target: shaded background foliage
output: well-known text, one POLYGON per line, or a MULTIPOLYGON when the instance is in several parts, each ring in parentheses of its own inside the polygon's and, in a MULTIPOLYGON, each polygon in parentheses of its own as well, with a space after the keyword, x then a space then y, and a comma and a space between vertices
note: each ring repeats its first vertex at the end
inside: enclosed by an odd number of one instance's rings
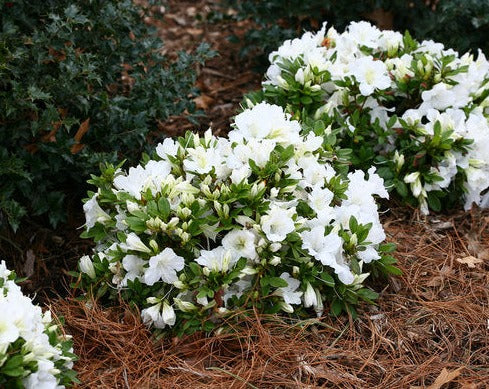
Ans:
POLYGON ((285 40, 301 36, 304 30, 317 30, 323 21, 327 21, 329 26, 334 26, 340 33, 351 21, 366 20, 374 22, 382 28, 394 29, 403 32, 408 29, 417 40, 432 39, 463 53, 469 50, 476 51, 480 47, 485 53, 489 52, 489 42, 486 38, 489 32, 489 0, 368 0, 364 1, 318 0, 303 1, 299 0, 222 0, 222 5, 234 9, 236 16, 239 20, 254 20, 255 28, 249 29, 243 38, 232 37, 242 45, 241 54, 257 56, 259 69, 264 70, 267 65, 267 54, 275 49, 285 40))
POLYGON ((199 114, 192 100, 197 94, 195 67, 213 55, 207 44, 202 44, 191 54, 182 51, 176 61, 170 61, 162 52, 162 42, 157 36, 154 28, 142 22, 149 13, 149 4, 145 7, 136 5, 130 0, 51 0, 36 2, 18 0, 9 2, 0 1, 1 24, 0 37, 0 145, 0 226, 8 224, 16 230, 23 215, 44 216, 53 227, 66 219, 65 201, 67 197, 80 198, 86 189, 86 181, 90 173, 98 171, 99 161, 136 160, 148 148, 147 135, 161 121, 174 114, 187 113, 194 117, 199 114))

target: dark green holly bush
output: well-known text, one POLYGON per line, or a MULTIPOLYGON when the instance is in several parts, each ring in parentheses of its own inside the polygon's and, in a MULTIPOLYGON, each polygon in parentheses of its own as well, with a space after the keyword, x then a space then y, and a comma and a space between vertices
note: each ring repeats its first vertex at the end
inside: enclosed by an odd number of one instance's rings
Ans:
POLYGON ((340 32, 352 21, 367 20, 375 22, 380 17, 389 29, 401 31, 409 30, 417 40, 432 39, 461 52, 480 48, 487 53, 489 49, 489 42, 486 38, 489 32, 489 0, 445 0, 435 1, 415 0, 411 1, 401 0, 368 0, 364 1, 314 0, 305 1, 297 0, 223 0, 222 5, 236 10, 238 19, 249 19, 255 23, 255 27, 247 31, 242 43, 242 55, 254 54, 259 60, 259 65, 264 68, 268 64, 266 55, 277 48, 285 39, 292 39, 301 35, 303 31, 317 30, 323 21, 327 21, 329 26, 333 26, 340 32), (371 14, 376 10, 386 11, 388 15, 371 14))
POLYGON ((187 113, 197 115, 192 99, 198 92, 195 87, 195 67, 211 56, 212 52, 206 44, 202 44, 191 54, 181 52, 177 60, 171 61, 162 54, 162 43, 156 35, 155 29, 142 21, 150 9, 135 5, 132 0, 48 0, 41 2, 0 0, 1 23, 0 38, 0 172, 0 225, 10 224, 15 230, 23 215, 48 215, 50 224, 54 225, 65 220, 65 198, 69 195, 77 196, 85 191, 84 183, 91 172, 97 171, 99 161, 134 160, 147 148, 147 134, 156 128, 157 122, 175 114, 187 113))

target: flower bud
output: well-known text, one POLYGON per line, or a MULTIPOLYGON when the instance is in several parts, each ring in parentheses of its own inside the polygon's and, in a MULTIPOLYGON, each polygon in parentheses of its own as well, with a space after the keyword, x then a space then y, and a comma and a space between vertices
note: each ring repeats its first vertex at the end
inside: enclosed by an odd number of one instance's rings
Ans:
POLYGON ((222 214, 223 218, 229 218, 229 216, 230 208, 228 204, 224 204, 222 208, 222 214))
POLYGON ((182 240, 182 243, 187 243, 190 239, 191 238, 190 234, 186 232, 182 232, 180 236, 182 240))
POLYGON ((205 196, 209 198, 212 197, 212 194, 208 185, 203 183, 202 183, 200 187, 201 191, 205 196))
POLYGON ((258 270, 249 266, 246 266, 245 268, 241 270, 241 273, 245 275, 253 275, 259 272, 258 271, 258 270))
POLYGON ((204 267, 203 269, 203 273, 205 276, 209 276, 210 274, 210 269, 208 267, 204 267))
POLYGON ((270 194, 270 198, 274 199, 275 198, 278 196, 280 189, 275 187, 273 187, 272 189, 271 187, 270 194))
POLYGON ((224 307, 219 307, 217 310, 219 315, 225 315, 229 313, 230 311, 230 310, 224 307))
POLYGON ((183 193, 181 196, 181 201, 185 206, 189 206, 195 201, 195 197, 193 194, 189 193, 183 193))
POLYGON ((81 257, 79 263, 79 267, 81 272, 87 274, 91 279, 95 279, 96 278, 96 274, 94 266, 92 261, 88 255, 86 255, 81 257))
POLYGON ((280 309, 287 313, 292 313, 294 312, 294 308, 289 304, 283 301, 279 303, 280 309))
POLYGON ((178 289, 185 289, 186 285, 180 280, 176 280, 178 281, 173 282, 173 286, 174 286, 178 289))
POLYGON ((470 160, 469 158, 469 166, 474 168, 479 169, 485 166, 486 164, 486 162, 482 160, 478 159, 471 158, 470 160))
POLYGON ((282 246, 281 243, 277 242, 275 242, 270 245, 270 251, 272 252, 276 252, 281 249, 282 246))
POLYGON ((304 294, 304 307, 308 308, 317 305, 316 296, 314 289, 309 282, 308 282, 306 286, 306 290, 304 294))
POLYGON ((358 242, 358 239, 356 233, 353 233, 350 237, 350 244, 356 246, 358 242))
POLYGON ((192 213, 190 209, 186 207, 182 207, 184 208, 178 208, 177 211, 177 216, 182 219, 184 220, 188 219, 191 215, 192 213))
POLYGON ((289 87, 288 83, 287 82, 282 76, 278 75, 276 79, 277 83, 278 86, 284 89, 288 89, 289 87))
POLYGON ((148 248, 135 233, 129 233, 126 238, 125 246, 124 248, 131 250, 143 252, 147 253, 151 253, 151 249, 148 248))
POLYGON ((420 173, 418 172, 413 172, 404 177, 404 182, 407 183, 412 183, 418 179, 419 179, 420 173))
POLYGON ((315 310, 318 318, 322 316, 324 309, 324 307, 321 295, 319 291, 319 290, 316 289, 315 292, 316 301, 315 310))
POLYGON ((214 200, 214 207, 216 211, 219 216, 222 214, 222 207, 221 203, 216 200, 214 200))
POLYGON ((210 127, 204 134, 204 141, 206 146, 209 146, 213 136, 212 135, 212 131, 210 127))
POLYGON ((126 206, 129 213, 132 213, 136 211, 139 211, 140 209, 138 204, 129 200, 126 201, 126 206))
POLYGON ((163 304, 162 317, 165 324, 172 326, 175 324, 176 319, 176 315, 172 307, 165 301, 163 304))
POLYGON ((305 80, 304 75, 304 70, 301 68, 299 68, 296 73, 295 76, 295 81, 301 84, 304 84, 305 80))
POLYGON ((300 270, 298 266, 293 266, 292 271, 294 277, 296 277, 299 273, 300 270))
POLYGON ((275 266, 279 265, 281 262, 281 258, 277 256, 273 256, 271 260, 269 262, 270 265, 275 266))
POLYGON ((195 310, 198 308, 193 303, 186 301, 184 301, 178 298, 174 298, 173 300, 179 310, 185 312, 190 312, 195 310))
POLYGON ((167 224, 167 228, 172 229, 174 229, 179 222, 180 221, 178 217, 172 217, 172 218, 167 224))
POLYGON ((396 170, 399 172, 404 164, 405 162, 405 158, 403 154, 399 154, 399 153, 396 149, 394 156, 394 161, 396 165, 396 170))
POLYGON ((151 239, 149 243, 150 247, 152 248, 154 252, 157 252, 159 249, 157 242, 153 239, 151 239))

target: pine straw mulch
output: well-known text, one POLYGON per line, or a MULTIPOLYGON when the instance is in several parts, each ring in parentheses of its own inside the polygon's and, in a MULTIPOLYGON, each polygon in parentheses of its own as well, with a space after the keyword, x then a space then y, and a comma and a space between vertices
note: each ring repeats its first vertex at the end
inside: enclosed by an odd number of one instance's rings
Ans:
POLYGON ((323 317, 318 320, 295 322, 284 318, 259 316, 249 313, 229 322, 230 331, 226 333, 159 340, 154 340, 139 318, 139 314, 122 305, 116 308, 104 309, 95 303, 87 304, 72 299, 53 301, 53 309, 66 319, 66 331, 73 335, 76 353, 81 357, 75 366, 82 382, 80 388, 106 387, 111 388, 299 388, 331 387, 352 388, 484 388, 489 386, 489 271, 489 212, 458 213, 448 217, 432 217, 422 220, 401 208, 392 210, 383 222, 389 239, 398 245, 397 257, 404 276, 389 279, 389 284, 381 293, 377 306, 362 305, 357 319, 323 317))

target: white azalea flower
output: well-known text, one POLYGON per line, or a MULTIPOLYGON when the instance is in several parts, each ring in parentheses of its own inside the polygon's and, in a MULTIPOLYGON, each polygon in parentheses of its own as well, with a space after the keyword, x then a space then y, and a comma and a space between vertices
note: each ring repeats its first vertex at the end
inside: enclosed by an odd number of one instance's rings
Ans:
POLYGON ((288 234, 295 230, 295 226, 294 221, 292 217, 295 213, 295 208, 287 209, 283 209, 273 204, 272 206, 266 215, 262 216, 261 221, 261 227, 266 236, 270 241, 275 242, 280 242, 284 240, 288 234))
POLYGON ((282 297, 287 304, 301 304, 301 297, 304 292, 296 290, 300 287, 300 281, 296 279, 291 277, 289 273, 285 272, 279 276, 286 281, 288 285, 285 287, 279 287, 274 293, 282 297))
POLYGON ((96 278, 96 274, 93 263, 91 259, 88 255, 87 255, 80 257, 79 263, 80 271, 83 273, 87 274, 90 278, 94 279, 96 278))
POLYGON ((369 96, 377 89, 383 90, 389 88, 391 85, 391 80, 388 74, 386 65, 381 61, 376 61, 370 56, 367 57, 359 58, 351 64, 350 71, 360 85, 359 86, 361 94, 365 96, 369 96))
POLYGON ((232 230, 224 237, 222 241, 222 245, 226 250, 230 250, 236 257, 240 258, 242 257, 250 259, 255 259, 257 255, 256 250, 255 242, 256 238, 255 234, 248 230, 232 230))
POLYGON ((151 249, 147 247, 137 235, 133 232, 132 232, 128 234, 126 238, 126 242, 121 244, 121 248, 124 250, 131 250, 138 251, 146 253, 152 253, 151 249))
POLYGON ((86 225, 87 229, 94 227, 95 223, 99 222, 99 223, 103 224, 111 219, 110 215, 105 212, 99 205, 97 201, 98 193, 96 193, 92 198, 83 205, 83 209, 85 213, 86 225))
POLYGON ((127 272, 122 281, 122 286, 126 286, 128 280, 134 281, 137 278, 141 278, 144 274, 145 266, 148 262, 135 255, 127 255, 123 258, 122 263, 123 267, 127 272))
POLYGON ((231 250, 225 248, 220 246, 212 250, 203 250, 200 252, 200 256, 195 259, 196 262, 202 266, 204 266, 213 271, 218 272, 222 271, 225 272, 234 266, 237 261, 240 257, 233 256, 231 250))
POLYGON ((177 255, 172 249, 167 247, 160 253, 154 256, 149 259, 149 267, 145 270, 143 279, 146 284, 150 286, 161 280, 166 283, 170 284, 178 280, 176 272, 182 270, 184 266, 184 258, 177 255))
POLYGON ((325 236, 325 227, 320 225, 315 227, 314 227, 309 231, 304 231, 300 233, 303 242, 301 247, 309 251, 309 253, 322 263, 329 266, 333 267, 332 265, 336 260, 337 254, 341 252, 343 241, 336 233, 332 232, 325 236))
POLYGON ((181 148, 178 142, 177 142, 171 138, 165 138, 163 142, 163 143, 158 144, 156 148, 156 153, 162 158, 168 160, 168 156, 170 156, 175 157, 177 154, 179 149, 181 148))
POLYGON ((304 307, 308 308, 310 307, 314 307, 318 305, 318 302, 316 297, 316 293, 314 289, 309 282, 308 282, 306 286, 306 291, 305 291, 303 296, 304 300, 304 307))

